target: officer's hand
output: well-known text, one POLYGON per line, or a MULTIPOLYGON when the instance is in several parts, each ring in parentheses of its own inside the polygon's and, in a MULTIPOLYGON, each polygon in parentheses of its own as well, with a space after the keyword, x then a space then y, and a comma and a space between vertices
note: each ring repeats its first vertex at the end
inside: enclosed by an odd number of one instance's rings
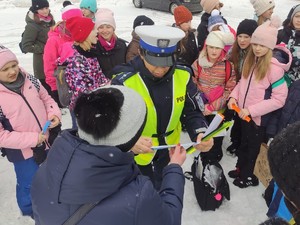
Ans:
POLYGON ((177 164, 181 166, 182 166, 182 165, 186 159, 186 151, 179 143, 177 146, 170 149, 169 152, 170 160, 169 164, 177 164))
POLYGON ((154 151, 151 149, 152 145, 152 139, 147 137, 140 137, 136 143, 131 150, 136 154, 152 153, 154 151))
POLYGON ((197 138, 197 142, 201 144, 195 145, 195 147, 196 149, 202 152, 208 152, 212 147, 214 143, 213 138, 208 139, 210 140, 204 141, 201 140, 203 136, 203 133, 199 133, 201 134, 198 134, 197 138))

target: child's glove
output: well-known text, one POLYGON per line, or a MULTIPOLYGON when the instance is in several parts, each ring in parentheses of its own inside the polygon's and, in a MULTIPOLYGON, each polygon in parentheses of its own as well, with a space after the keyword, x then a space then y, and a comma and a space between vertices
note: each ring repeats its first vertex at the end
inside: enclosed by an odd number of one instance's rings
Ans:
POLYGON ((46 150, 45 152, 46 146, 44 142, 43 143, 35 147, 31 148, 33 151, 33 157, 35 162, 39 165, 44 162, 47 156, 46 150))

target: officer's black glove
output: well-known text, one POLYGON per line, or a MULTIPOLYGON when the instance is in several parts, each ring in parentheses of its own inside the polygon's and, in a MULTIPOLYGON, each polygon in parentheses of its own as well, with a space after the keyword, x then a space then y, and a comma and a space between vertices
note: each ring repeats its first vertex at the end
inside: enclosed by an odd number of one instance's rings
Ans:
POLYGON ((35 162, 39 165, 44 162, 47 156, 46 150, 45 152, 46 146, 44 142, 38 146, 32 148, 33 152, 33 157, 35 162))

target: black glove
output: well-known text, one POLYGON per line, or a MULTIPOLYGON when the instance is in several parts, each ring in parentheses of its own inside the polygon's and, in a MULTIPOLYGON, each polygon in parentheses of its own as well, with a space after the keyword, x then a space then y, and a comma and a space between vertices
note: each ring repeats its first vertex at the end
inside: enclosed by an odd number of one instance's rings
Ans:
POLYGON ((46 146, 44 142, 42 144, 33 148, 32 147, 33 153, 33 157, 35 162, 39 165, 44 162, 47 156, 46 150, 45 152, 46 146))
POLYGON ((51 128, 49 130, 49 135, 48 142, 50 145, 51 147, 53 143, 56 138, 60 132, 61 130, 61 123, 56 126, 57 127, 51 128))

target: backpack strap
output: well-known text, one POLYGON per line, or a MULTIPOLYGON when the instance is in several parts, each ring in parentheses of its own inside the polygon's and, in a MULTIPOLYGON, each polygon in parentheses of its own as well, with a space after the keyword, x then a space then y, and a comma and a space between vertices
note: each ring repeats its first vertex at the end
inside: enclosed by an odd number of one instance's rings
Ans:
POLYGON ((5 117, 4 116, 3 111, 1 105, 0 107, 0 121, 1 123, 1 118, 5 117))
POLYGON ((202 68, 197 61, 197 69, 198 71, 196 79, 198 81, 199 80, 202 69, 202 68))
POLYGON ((232 68, 231 64, 229 60, 225 60, 225 85, 230 78, 232 74, 232 68))
POLYGON ((31 74, 27 74, 27 77, 35 87, 39 93, 40 90, 40 83, 38 79, 32 75, 31 74))

